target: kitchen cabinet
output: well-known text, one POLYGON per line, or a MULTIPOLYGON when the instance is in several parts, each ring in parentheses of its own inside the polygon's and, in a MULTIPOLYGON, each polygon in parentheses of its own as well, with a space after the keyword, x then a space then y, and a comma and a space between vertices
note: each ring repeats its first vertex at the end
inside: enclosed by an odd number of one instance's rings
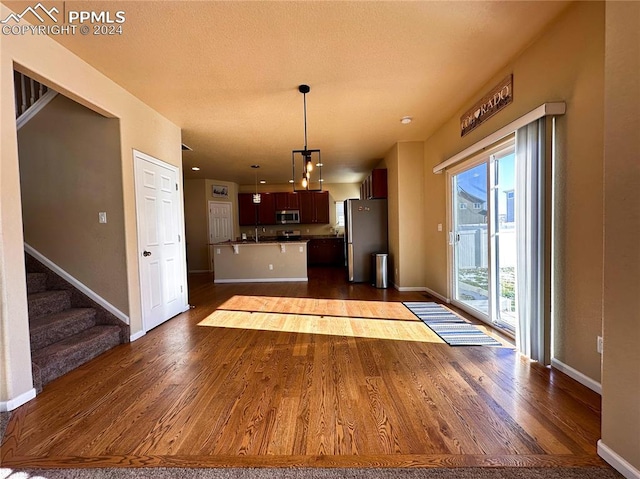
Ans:
POLYGON ((253 202, 252 195, 251 193, 238 193, 238 199, 239 221, 240 226, 250 226, 256 224, 256 208, 253 202))
POLYGON ((362 182, 360 190, 360 199, 387 199, 387 169, 374 169, 368 177, 362 182))
POLYGON ((288 192, 279 192, 273 194, 275 198, 275 207, 276 211, 289 210, 299 210, 300 208, 299 196, 298 193, 288 192))
POLYGON ((239 224, 242 226, 263 225, 275 225, 275 198, 273 193, 261 193, 261 203, 256 206, 253 202, 253 193, 238 193, 239 224))
POLYGON ((300 224, 311 224, 315 223, 322 224, 328 224, 330 219, 329 216, 329 195, 327 191, 313 192, 304 191, 298 193, 300 208, 300 224))
POLYGON ((308 256, 308 264, 311 266, 344 266, 344 242, 343 238, 331 237, 333 238, 314 238, 309 240, 307 248, 308 256))
POLYGON ((275 193, 261 193, 261 202, 258 206, 258 225, 272 225, 276 224, 275 217, 275 193))

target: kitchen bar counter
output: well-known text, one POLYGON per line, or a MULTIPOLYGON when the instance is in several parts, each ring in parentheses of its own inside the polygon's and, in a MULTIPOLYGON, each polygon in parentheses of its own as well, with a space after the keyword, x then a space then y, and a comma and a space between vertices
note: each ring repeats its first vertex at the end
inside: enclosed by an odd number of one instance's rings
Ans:
POLYGON ((307 240, 267 241, 254 242, 248 241, 231 241, 214 244, 213 249, 214 283, 220 283, 308 281, 307 270, 307 240))
POLYGON ((246 239, 248 240, 227 241, 218 243, 209 244, 210 246, 241 245, 279 244, 305 243, 309 241, 308 239, 287 240, 269 239, 261 239, 257 242, 254 240, 246 239))

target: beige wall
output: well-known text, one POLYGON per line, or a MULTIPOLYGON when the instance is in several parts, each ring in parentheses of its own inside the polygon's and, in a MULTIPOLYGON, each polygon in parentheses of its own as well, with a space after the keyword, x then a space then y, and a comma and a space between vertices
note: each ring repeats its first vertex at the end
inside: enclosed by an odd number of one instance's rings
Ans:
POLYGON ((603 100, 604 4, 599 2, 577 2, 568 8, 541 37, 488 81, 481 91, 462 105, 457 114, 428 139, 425 146, 425 228, 428 241, 425 262, 426 286, 448 297, 446 227, 442 233, 437 232, 437 223, 446 224, 446 175, 436 175, 430 172, 434 166, 545 102, 566 101, 567 114, 558 119, 557 136, 555 222, 555 279, 553 299, 555 319, 555 358, 596 381, 600 381, 600 356, 596 351, 596 337, 601 333, 602 289, 602 221, 603 207, 602 156, 603 100), (464 138, 460 138, 459 116, 505 75, 512 72, 514 77, 514 102, 464 138))
POLYGON ((400 253, 400 238, 399 233, 400 229, 399 218, 399 171, 398 144, 394 144, 387 153, 384 158, 375 168, 387 168, 387 184, 388 234, 388 244, 389 262, 388 267, 389 275, 393 284, 396 288, 400 283, 398 260, 400 253))
POLYGON ((422 289, 425 285, 425 278, 423 269, 425 245, 424 222, 425 211, 424 198, 424 142, 399 142, 391 148, 377 168, 387 168, 388 194, 388 214, 390 269, 395 287, 401 289, 422 289))
POLYGON ((640 184, 640 82, 640 2, 608 2, 606 8, 605 97, 605 122, 604 177, 605 195, 604 228, 604 328, 602 427, 602 442, 616 454, 623 458, 635 468, 635 477, 640 477, 640 347, 640 255, 640 202, 637 197, 640 184))
POLYGON ((187 259, 189 271, 212 271, 209 249, 208 211, 209 201, 231 203, 233 219, 233 238, 239 236, 238 204, 237 197, 238 187, 236 183, 219 180, 207 179, 191 180, 184 180, 185 196, 185 215, 187 246, 187 259), (228 198, 213 196, 213 185, 227 186, 228 190, 228 198))
POLYGON ((185 224, 186 246, 187 262, 189 271, 208 271, 211 269, 209 265, 207 211, 207 202, 205 192, 205 179, 191 179, 184 182, 185 224))
POLYGON ((24 234, 25 242, 63 269, 126 315, 129 309, 126 276, 123 197, 121 175, 119 123, 117 119, 106 118, 61 95, 59 95, 18 132, 24 234), (98 224, 98 212, 107 212, 107 224, 98 224))
POLYGON ((293 280, 299 281, 307 279, 307 246, 306 242, 264 243, 251 243, 231 245, 227 244, 213 246, 213 252, 215 277, 215 282, 234 282, 243 281, 247 282, 264 281, 293 280))
MULTIPOLYGON (((125 250, 127 268, 126 277, 131 333, 136 334, 142 330, 141 303, 139 280, 133 166, 133 148, 179 167, 181 176, 181 133, 178 127, 48 37, 26 35, 22 36, 2 35, 0 39, 0 96, 4 99, 13 97, 13 71, 14 65, 35 79, 51 86, 68 97, 108 117, 119 118, 120 124, 121 186, 123 193, 125 250)), ((30 392, 32 388, 24 263, 17 138, 14 105, 14 101, 2 101, 0 108, 0 219, 2 239, 0 249, 1 341, 3 375, 0 379, 0 401, 10 401, 30 392)), ((0 5, 0 17, 5 18, 10 12, 4 5, 0 5)))

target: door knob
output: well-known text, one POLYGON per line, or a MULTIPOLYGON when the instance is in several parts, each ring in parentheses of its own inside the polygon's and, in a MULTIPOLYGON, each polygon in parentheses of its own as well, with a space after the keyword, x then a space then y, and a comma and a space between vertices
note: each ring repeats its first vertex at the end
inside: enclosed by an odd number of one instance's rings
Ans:
POLYGON ((150 256, 152 253, 150 251, 146 251, 146 249, 143 253, 143 256, 146 257, 150 256))

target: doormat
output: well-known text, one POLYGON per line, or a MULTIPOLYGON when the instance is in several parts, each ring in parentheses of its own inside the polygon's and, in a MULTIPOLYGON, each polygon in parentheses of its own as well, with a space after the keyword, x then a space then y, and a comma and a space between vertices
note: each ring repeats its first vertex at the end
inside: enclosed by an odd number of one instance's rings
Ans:
POLYGON ((405 306, 431 329, 450 346, 503 346, 500 342, 489 336, 483 332, 476 326, 467 322, 447 309, 436 303, 432 302, 402 302, 405 306))

